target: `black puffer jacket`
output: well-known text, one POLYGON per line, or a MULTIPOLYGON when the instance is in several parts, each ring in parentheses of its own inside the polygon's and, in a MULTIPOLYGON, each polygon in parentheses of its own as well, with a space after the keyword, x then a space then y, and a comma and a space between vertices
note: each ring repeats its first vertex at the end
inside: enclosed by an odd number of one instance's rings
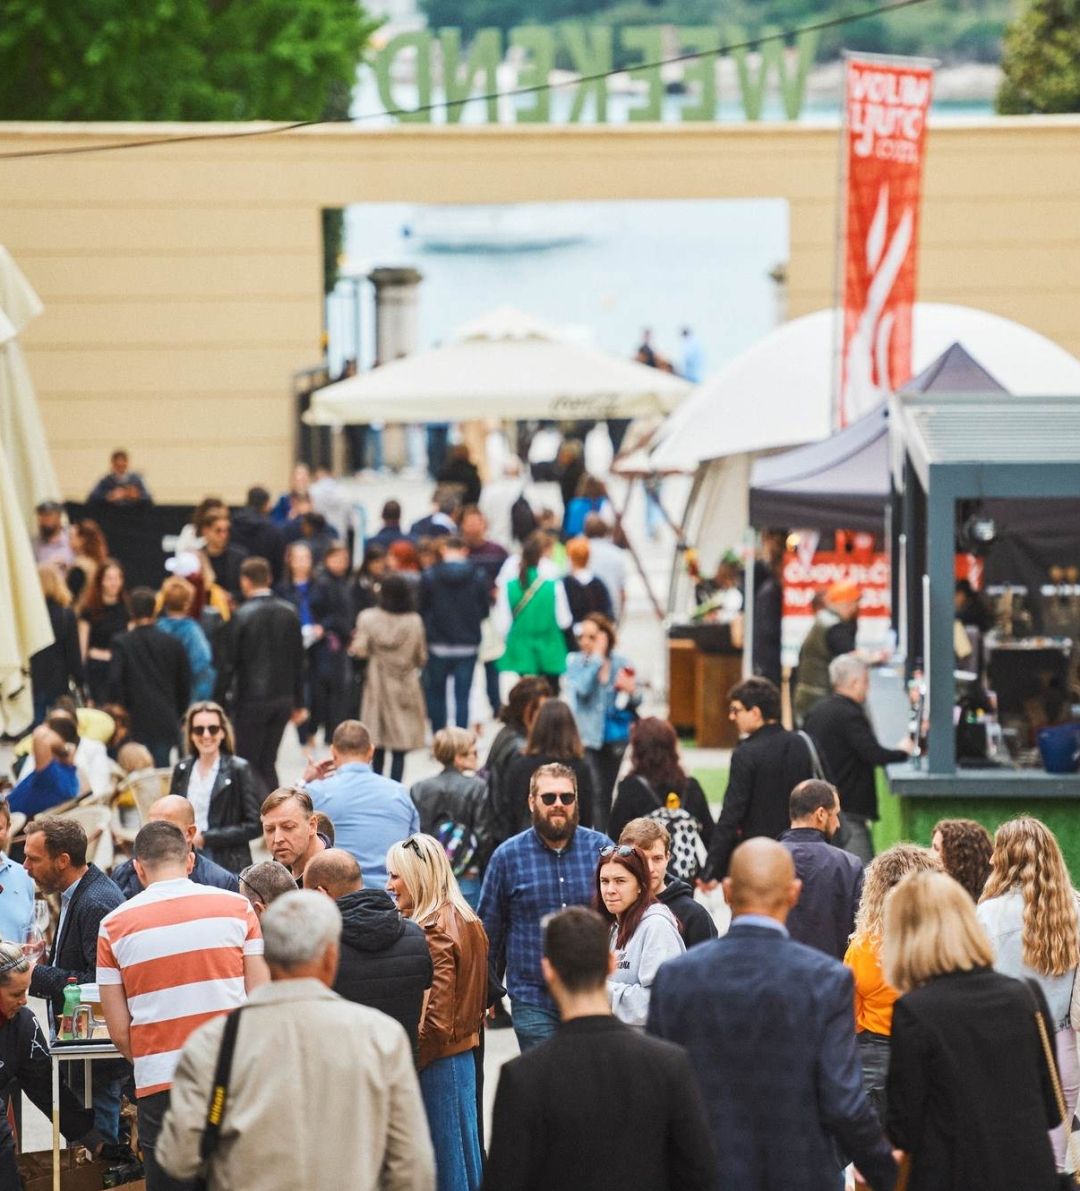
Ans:
POLYGON ((413 1049, 414 1063, 418 1061, 418 1031, 424 992, 432 983, 433 967, 426 937, 420 927, 400 915, 389 895, 381 890, 363 889, 336 899, 343 921, 340 964, 333 990, 346 999, 379 1010, 401 1023, 408 1034, 413 1049))

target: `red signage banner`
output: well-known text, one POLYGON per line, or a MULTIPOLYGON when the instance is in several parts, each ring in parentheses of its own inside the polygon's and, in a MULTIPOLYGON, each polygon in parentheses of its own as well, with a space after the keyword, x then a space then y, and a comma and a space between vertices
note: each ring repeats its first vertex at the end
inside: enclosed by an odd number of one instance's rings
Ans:
POLYGON ((916 265, 922 172, 933 72, 930 66, 895 60, 851 60, 847 64, 845 95, 846 207, 844 254, 843 332, 838 413, 840 427, 856 419, 909 380, 912 374, 912 315, 916 292, 916 265))
POLYGON ((889 563, 887 553, 874 552, 871 544, 843 554, 835 550, 816 551, 807 556, 797 551, 786 551, 783 562, 782 654, 785 665, 796 665, 801 645, 814 620, 813 597, 836 583, 853 582, 860 590, 858 646, 873 651, 890 646, 891 611, 889 563))

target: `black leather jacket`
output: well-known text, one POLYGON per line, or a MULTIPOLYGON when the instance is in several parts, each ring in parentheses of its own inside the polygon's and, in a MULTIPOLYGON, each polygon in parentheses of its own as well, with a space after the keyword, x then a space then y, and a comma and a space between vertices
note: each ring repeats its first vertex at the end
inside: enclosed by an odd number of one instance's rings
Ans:
POLYGON ((221 663, 216 691, 219 702, 234 696, 236 702, 269 701, 289 701, 295 709, 303 705, 304 652, 299 617, 291 604, 270 594, 256 595, 242 604, 224 629, 221 663))
MULTIPOLYGON (((252 863, 249 841, 261 835, 260 805, 255 776, 247 761, 222 752, 218 771, 211 794, 208 812, 208 827, 203 834, 205 851, 212 861, 236 874, 252 863)), ((189 756, 178 762, 173 771, 169 794, 186 797, 195 759, 189 756)))

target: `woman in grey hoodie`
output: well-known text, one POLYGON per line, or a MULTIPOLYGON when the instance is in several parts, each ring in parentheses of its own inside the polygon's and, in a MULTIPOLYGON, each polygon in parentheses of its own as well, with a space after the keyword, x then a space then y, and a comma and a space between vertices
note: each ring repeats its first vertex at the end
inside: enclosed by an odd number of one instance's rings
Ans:
POLYGON ((646 1022, 652 983, 661 964, 685 951, 678 922, 670 911, 658 901, 652 891, 646 861, 638 848, 627 845, 612 846, 601 851, 597 872, 596 908, 611 925, 611 948, 615 956, 615 971, 607 982, 614 1016, 628 1025, 643 1028, 646 1022))

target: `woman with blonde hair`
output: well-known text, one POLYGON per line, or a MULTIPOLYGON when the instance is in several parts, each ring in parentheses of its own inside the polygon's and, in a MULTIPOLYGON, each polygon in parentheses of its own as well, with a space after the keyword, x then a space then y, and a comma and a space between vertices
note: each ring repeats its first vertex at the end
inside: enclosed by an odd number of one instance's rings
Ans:
MULTIPOLYGON (((976 912, 995 952, 994 968, 1002 974, 1038 983, 1049 1007, 1065 1100, 1071 1119, 1080 1089, 1080 1066, 1077 1055, 1077 1036, 1070 1024, 1070 1004, 1080 956, 1080 927, 1075 894, 1057 839, 1039 819, 1023 816, 1000 825, 995 835, 990 872, 976 912)), ((1066 1143, 1065 1129, 1056 1129, 1051 1138, 1058 1170, 1064 1170, 1066 1143)))
POLYGON ((391 847, 387 853, 388 891, 395 897, 400 912, 424 929, 435 972, 419 1025, 419 1076, 436 1158, 438 1191, 477 1191, 483 1178, 477 1119, 476 1063, 473 1052, 478 1048, 487 998, 488 940, 479 919, 462 895, 441 842, 431 836, 418 833, 391 847))
POLYGON ((894 1005, 886 1128, 892 1143, 907 1152, 909 1163, 908 1191, 1051 1191, 1059 1185, 1048 1130, 1060 1122, 1051 1058, 1039 1033, 1051 1019, 1041 988, 993 971, 993 950, 966 890, 944 873, 916 872, 904 879, 886 899, 884 931, 884 969, 887 980, 902 994, 894 1005))
POLYGON ((855 991, 855 1022, 864 1086, 870 1100, 883 1122, 885 1117, 885 1088, 890 1056, 890 1040, 893 1006, 899 994, 884 977, 882 965, 885 901, 892 889, 910 873, 920 871, 940 871, 939 858, 928 849, 909 843, 900 843, 881 853, 867 867, 853 933, 843 961, 853 972, 855 991))

